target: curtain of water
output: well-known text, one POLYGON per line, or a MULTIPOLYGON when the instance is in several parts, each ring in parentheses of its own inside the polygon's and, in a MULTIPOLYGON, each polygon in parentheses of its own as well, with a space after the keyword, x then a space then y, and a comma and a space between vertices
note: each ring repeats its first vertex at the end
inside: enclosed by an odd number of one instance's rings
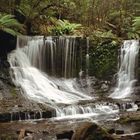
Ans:
POLYGON ((117 87, 114 92, 110 95, 110 97, 115 98, 124 98, 128 97, 132 94, 133 90, 133 87, 136 82, 135 71, 136 62, 138 57, 137 58, 139 51, 139 41, 137 40, 126 40, 128 41, 124 41, 124 43, 122 47, 121 46, 120 61, 120 68, 118 74, 118 83, 117 87))

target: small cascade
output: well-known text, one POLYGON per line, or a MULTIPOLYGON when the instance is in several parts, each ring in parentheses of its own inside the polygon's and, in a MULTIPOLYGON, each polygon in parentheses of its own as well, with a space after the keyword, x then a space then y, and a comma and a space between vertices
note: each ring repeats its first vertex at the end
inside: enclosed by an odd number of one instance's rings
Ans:
POLYGON ((61 112, 57 112, 57 117, 58 115, 57 119, 75 118, 82 118, 95 117, 101 115, 105 115, 117 113, 116 114, 119 112, 119 107, 117 105, 113 104, 101 103, 94 104, 90 103, 92 104, 80 105, 72 105, 64 107, 61 108, 61 112))
POLYGON ((133 92, 133 88, 136 82, 135 72, 136 62, 138 57, 139 47, 139 41, 137 40, 126 40, 128 41, 124 41, 124 43, 122 47, 121 46, 120 63, 120 68, 118 74, 118 84, 115 90, 110 96, 112 98, 125 98, 130 96, 133 92))
POLYGON ((102 120, 111 120, 118 119, 119 116, 118 116, 121 111, 121 113, 128 112, 133 112, 139 110, 138 105, 130 101, 124 102, 117 102, 115 103, 99 101, 100 102, 86 102, 81 104, 65 105, 60 105, 59 108, 60 109, 44 111, 39 110, 25 111, 22 112, 19 108, 19 110, 13 110, 13 112, 1 114, 0 112, 0 122, 4 122, 23 121, 34 121, 47 119, 52 120, 59 120, 76 119, 83 119, 87 118, 92 119, 92 118, 97 121, 102 120))

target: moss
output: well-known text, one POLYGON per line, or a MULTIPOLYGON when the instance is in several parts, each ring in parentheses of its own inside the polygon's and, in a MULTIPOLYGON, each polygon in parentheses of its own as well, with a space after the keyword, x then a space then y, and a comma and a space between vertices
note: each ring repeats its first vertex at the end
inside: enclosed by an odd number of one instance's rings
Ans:
POLYGON ((11 92, 12 97, 16 98, 17 96, 17 92, 15 88, 11 88, 10 92, 11 92))
POLYGON ((99 127, 96 129, 94 131, 92 126, 91 129, 91 134, 87 136, 85 136, 85 140, 113 140, 113 138, 109 135, 105 129, 99 127))
POLYGON ((15 135, 9 134, 2 134, 0 137, 1 140, 14 140, 17 139, 13 136, 15 135))
POLYGON ((131 116, 127 117, 129 116, 122 117, 118 120, 116 121, 119 123, 123 124, 127 123, 136 122, 140 121, 140 116, 137 116, 133 115, 131 116))

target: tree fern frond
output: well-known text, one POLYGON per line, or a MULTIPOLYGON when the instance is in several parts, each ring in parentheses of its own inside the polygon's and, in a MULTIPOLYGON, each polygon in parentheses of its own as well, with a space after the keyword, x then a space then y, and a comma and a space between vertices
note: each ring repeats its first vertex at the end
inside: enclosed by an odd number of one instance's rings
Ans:
POLYGON ((13 15, 12 15, 6 14, 8 15, 0 15, 0 30, 2 30, 6 32, 15 36, 15 35, 19 34, 18 31, 18 30, 23 28, 22 24, 21 24, 15 19, 13 15))

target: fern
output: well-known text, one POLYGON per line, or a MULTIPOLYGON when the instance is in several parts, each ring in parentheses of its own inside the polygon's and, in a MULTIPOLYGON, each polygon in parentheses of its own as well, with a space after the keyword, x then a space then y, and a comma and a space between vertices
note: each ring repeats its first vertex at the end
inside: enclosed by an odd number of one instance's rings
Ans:
POLYGON ((135 19, 133 21, 133 25, 132 25, 136 31, 140 31, 140 17, 135 17, 135 19))
POLYGON ((0 14, 0 30, 1 30, 15 36, 16 35, 21 34, 17 31, 21 29, 22 29, 22 24, 21 24, 15 19, 13 15, 4 15, 0 14))
POLYGON ((77 30, 77 29, 81 28, 81 24, 71 23, 67 20, 59 20, 61 19, 57 20, 53 18, 51 18, 51 22, 53 23, 53 27, 52 25, 51 28, 49 28, 50 33, 56 35, 65 35, 63 34, 68 35, 74 34, 77 30))

